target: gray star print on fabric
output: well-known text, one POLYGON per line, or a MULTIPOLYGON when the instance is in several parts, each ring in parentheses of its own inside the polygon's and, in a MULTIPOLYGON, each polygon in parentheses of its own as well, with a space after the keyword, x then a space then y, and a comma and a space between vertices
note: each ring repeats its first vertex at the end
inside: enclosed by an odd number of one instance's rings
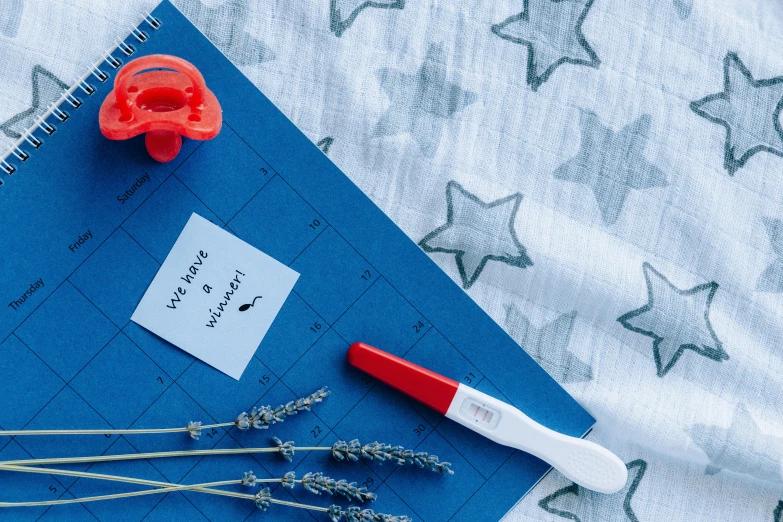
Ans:
POLYGON ((747 162, 750 157, 761 151, 766 151, 779 156, 783 156, 783 132, 779 119, 780 112, 783 107, 783 76, 756 81, 735 53, 728 52, 724 60, 724 92, 710 95, 689 105, 693 111, 712 122, 722 125, 727 130, 724 148, 724 166, 731 176, 747 162))
POLYGON ((408 74, 392 69, 384 68, 379 70, 378 75, 382 87, 390 99, 390 106, 375 126, 373 137, 410 133, 418 143, 424 155, 428 157, 434 156, 440 141, 443 127, 446 120, 475 101, 477 94, 462 89, 459 85, 447 80, 446 56, 441 45, 430 44, 423 64, 415 74, 408 74))
POLYGON ((317 142, 316 146, 320 148, 324 154, 328 154, 330 148, 334 140, 333 137, 327 137, 323 138, 317 142))
POLYGON ((12 38, 16 36, 19 28, 24 7, 24 0, 7 0, 4 2, 0 2, 0 12, 3 14, 0 17, 0 35, 12 38))
POLYGON ((215 7, 207 6, 199 0, 175 0, 176 4, 191 21, 233 62, 240 65, 254 65, 275 59, 274 53, 264 42, 245 30, 251 17, 248 0, 229 0, 215 7))
POLYGON ((701 355, 720 362, 729 358, 712 328, 709 317, 710 306, 719 285, 714 282, 699 285, 687 290, 680 290, 648 263, 644 263, 643 267, 648 293, 648 303, 642 307, 622 315, 618 320, 626 329, 653 338, 653 351, 659 377, 663 377, 674 365, 687 348, 701 355))
POLYGON ((338 38, 351 26, 358 15, 361 11, 369 7, 385 9, 404 9, 404 0, 378 0, 374 1, 366 0, 330 0, 330 29, 338 38))
POLYGON ((32 91, 30 107, 15 115, 0 124, 0 129, 8 138, 19 139, 23 133, 33 125, 40 114, 50 104, 58 100, 64 91, 68 89, 68 85, 40 65, 35 65, 32 72, 32 91))
POLYGON ((690 436, 711 461, 705 470, 706 474, 713 475, 724 469, 753 476, 760 479, 782 481, 781 468, 783 457, 783 438, 762 433, 743 404, 739 404, 735 411, 731 426, 727 428, 710 425, 695 425, 690 430, 690 436))
POLYGON ((772 250, 778 257, 762 272, 757 281, 756 290, 764 292, 780 293, 783 292, 783 220, 768 218, 762 218, 764 223, 772 250))
POLYGON ((574 483, 558 490, 539 501, 538 505, 547 512, 575 522, 590 522, 628 520, 632 522, 639 522, 631 505, 633 497, 646 471, 647 464, 644 460, 638 459, 625 464, 629 473, 629 477, 625 487, 617 493, 609 495, 600 494, 583 488, 574 483))
POLYGON ((527 46, 528 50, 528 60, 526 80, 533 91, 537 90, 561 64, 568 63, 598 68, 601 62, 582 34, 581 27, 594 0, 525 0, 522 12, 492 26, 492 32, 506 40, 527 46))
POLYGON ((615 132, 601 123, 597 115, 589 111, 581 111, 580 116, 581 140, 579 152, 575 156, 555 170, 554 175, 557 179, 584 184, 592 189, 605 224, 610 225, 615 223, 621 212, 624 203, 631 189, 643 190, 648 188, 668 186, 665 174, 644 157, 644 149, 650 127, 650 115, 644 115, 622 128, 619 132, 615 132))
POLYGON ((693 0, 674 0, 674 5, 678 15, 680 19, 686 19, 690 16, 693 4, 693 0))
POLYGON ((574 382, 583 382, 592 380, 593 376, 591 367, 577 358, 568 348, 571 333, 576 315, 575 311, 561 315, 551 322, 539 328, 533 327, 528 320, 514 304, 507 306, 505 324, 508 332, 522 347, 529 354, 557 381, 561 383, 574 382))
POLYGON ((517 238, 514 228, 514 222, 523 195, 518 193, 486 204, 454 181, 447 184, 446 193, 448 207, 447 216, 447 223, 425 236, 418 244, 426 252, 442 252, 456 254, 456 261, 464 289, 469 289, 478 278, 488 260, 500 261, 516 267, 524 268, 533 264, 526 251, 517 238))

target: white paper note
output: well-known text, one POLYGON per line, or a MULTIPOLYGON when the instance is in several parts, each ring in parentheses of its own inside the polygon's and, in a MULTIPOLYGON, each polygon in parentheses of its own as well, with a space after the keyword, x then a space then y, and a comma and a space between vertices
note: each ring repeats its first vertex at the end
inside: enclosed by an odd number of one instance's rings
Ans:
POLYGON ((140 302, 131 319, 138 324, 235 379, 239 379, 299 277, 298 273, 210 222, 194 212, 140 302))

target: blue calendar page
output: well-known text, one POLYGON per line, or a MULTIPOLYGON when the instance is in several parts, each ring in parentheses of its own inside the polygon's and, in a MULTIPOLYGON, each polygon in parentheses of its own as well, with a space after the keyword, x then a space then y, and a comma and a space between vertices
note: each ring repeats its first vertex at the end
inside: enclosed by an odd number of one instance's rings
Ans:
MULTIPOLYGON (((196 64, 223 107, 224 124, 218 138, 205 142, 186 140, 178 157, 169 164, 157 164, 146 154, 142 137, 117 143, 101 137, 97 112, 117 72, 105 63, 106 83, 94 82, 95 94, 80 96, 81 107, 62 106, 69 119, 48 118, 56 133, 35 132, 43 145, 24 149, 30 155, 0 187, 0 272, 0 425, 1 429, 179 427, 190 421, 227 422, 256 405, 278 405, 327 385, 333 394, 310 413, 299 414, 267 430, 213 429, 196 441, 184 434, 0 438, 0 460, 145 452, 184 449, 265 447, 273 436, 305 446, 330 445, 337 440, 378 441, 432 453, 453 464, 453 477, 391 464, 335 462, 327 452, 297 453, 291 464, 274 454, 147 460, 92 465, 89 470, 181 484, 236 479, 249 469, 260 477, 279 477, 287 471, 317 471, 359 483, 379 495, 370 508, 427 522, 498 520, 550 469, 540 459, 489 442, 347 366, 345 354, 350 343, 363 340, 515 405, 539 422, 568 435, 582 436, 595 421, 414 244, 174 7, 165 1, 153 12, 161 27, 141 27, 148 37, 143 43, 131 36, 124 42, 134 50, 130 58, 118 50, 112 54, 122 61, 153 53, 173 54, 196 64), (233 380, 131 322, 130 316, 193 211, 206 218, 302 274, 240 381, 233 380)), ((302 510, 276 505, 263 514, 250 501, 180 492, 85 504, 0 510, 0 520, 197 521, 310 520, 302 510)), ((0 501, 67 499, 131 490, 135 487, 61 476, 0 473, 0 501)), ((276 487, 275 498, 324 506, 346 500, 276 487)))

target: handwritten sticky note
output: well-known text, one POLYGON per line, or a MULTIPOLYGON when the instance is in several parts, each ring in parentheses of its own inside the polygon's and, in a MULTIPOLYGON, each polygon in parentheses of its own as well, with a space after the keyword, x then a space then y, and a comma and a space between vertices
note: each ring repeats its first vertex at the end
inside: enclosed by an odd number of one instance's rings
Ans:
POLYGON ((190 218, 146 292, 131 318, 136 323, 235 379, 239 379, 299 277, 298 273, 210 222, 194 213, 190 218))

